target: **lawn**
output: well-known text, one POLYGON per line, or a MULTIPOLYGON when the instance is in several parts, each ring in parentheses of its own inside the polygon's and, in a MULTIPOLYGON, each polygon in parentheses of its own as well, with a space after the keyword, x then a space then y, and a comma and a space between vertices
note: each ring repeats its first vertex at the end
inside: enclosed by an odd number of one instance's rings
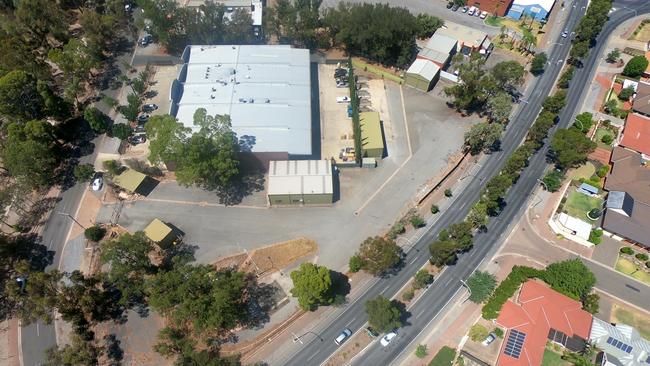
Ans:
POLYGON ((484 23, 490 26, 499 27, 500 27, 502 23, 502 18, 495 16, 489 16, 485 19, 484 23))
POLYGON ((429 366, 451 366, 456 356, 455 350, 447 346, 443 346, 434 357, 429 364, 429 366))
POLYGON ((400 84, 404 84, 404 79, 389 71, 384 69, 380 66, 372 65, 363 61, 356 57, 352 59, 352 63, 355 68, 369 72, 374 74, 385 79, 391 80, 400 84))
POLYGON ((650 317, 646 316, 635 310, 615 304, 613 307, 612 312, 611 322, 616 323, 622 323, 630 325, 636 328, 639 332, 643 338, 650 339, 650 317))
POLYGON ((572 191, 568 196, 565 204, 564 205, 564 211, 569 215, 584 221, 588 220, 586 216, 589 211, 593 209, 600 209, 603 204, 603 200, 599 198, 595 197, 591 197, 576 191, 572 191))
POLYGON ((615 269, 620 272, 627 275, 632 277, 649 285, 650 285, 650 275, 642 268, 638 269, 633 262, 627 259, 619 257, 616 264, 615 269))
POLYGON ((571 364, 561 359, 561 355, 551 350, 545 348, 544 355, 541 366, 564 366, 569 365, 571 364))
POLYGON ((573 175, 573 179, 578 180, 582 178, 589 180, 589 178, 595 174, 596 170, 594 164, 590 162, 586 162, 586 163, 575 170, 573 175))
POLYGON ((612 136, 613 139, 616 135, 611 131, 605 128, 599 127, 596 131, 595 138, 596 143, 597 142, 598 146, 606 149, 611 150, 613 145, 609 144, 609 145, 602 142, 601 140, 603 136, 608 135, 612 136))

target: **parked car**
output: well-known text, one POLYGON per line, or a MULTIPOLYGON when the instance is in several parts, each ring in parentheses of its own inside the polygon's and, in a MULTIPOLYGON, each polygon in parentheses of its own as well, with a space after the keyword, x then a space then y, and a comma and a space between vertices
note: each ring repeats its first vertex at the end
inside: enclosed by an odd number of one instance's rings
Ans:
POLYGON ((138 125, 132 130, 136 133, 141 133, 145 132, 145 128, 144 125, 138 125))
POLYGON ((146 139, 145 135, 140 134, 140 135, 131 136, 128 141, 133 145, 135 145, 143 143, 147 140, 146 139))
POLYGON ((468 6, 463 6, 461 11, 464 13, 468 13, 467 12, 469 8, 468 6))
POLYGON ((381 345, 385 347, 389 345, 390 343, 397 335, 396 331, 392 331, 383 337, 382 337, 380 341, 381 345))
POLYGON ((340 345, 348 338, 351 336, 352 332, 347 328, 346 327, 338 337, 334 340, 335 344, 340 345))
POLYGON ((482 343, 483 346, 488 346, 496 339, 496 335, 493 333, 489 333, 489 334, 486 338, 482 343))
POLYGON ((97 176, 92 180, 91 187, 93 191, 99 191, 102 189, 103 185, 103 180, 102 176, 97 176))
POLYGON ((140 41, 140 45, 144 47, 145 47, 153 41, 153 37, 151 35, 147 34, 148 35, 143 36, 140 41))
POLYGON ((375 338, 379 336, 379 332, 378 334, 372 327, 367 327, 365 328, 366 332, 370 337, 375 338))
POLYGON ((471 6, 467 12, 467 13, 469 16, 473 16, 477 9, 473 6, 471 6))
POLYGON ((478 8, 477 7, 475 14, 474 12, 474 16, 479 17, 481 13, 480 9, 478 8))
POLYGON ((480 15, 480 19, 484 19, 486 18, 488 14, 487 11, 482 11, 480 15))
POLYGON ((343 69, 337 69, 334 74, 334 76, 335 78, 340 77, 347 77, 348 75, 348 71, 343 69))
POLYGON ((137 121, 140 123, 144 123, 147 122, 150 116, 147 114, 141 114, 137 117, 137 121))
POLYGON ((151 112, 158 109, 158 106, 155 104, 144 104, 142 107, 142 111, 145 112, 151 112))
POLYGON ((339 88, 347 88, 348 86, 349 85, 345 82, 339 81, 336 83, 336 87, 339 88))
POLYGON ((455 4, 454 4, 451 10, 455 12, 459 9, 459 5, 455 4))
POLYGON ((340 96, 336 98, 337 103, 349 103, 350 101, 350 97, 346 96, 340 96))

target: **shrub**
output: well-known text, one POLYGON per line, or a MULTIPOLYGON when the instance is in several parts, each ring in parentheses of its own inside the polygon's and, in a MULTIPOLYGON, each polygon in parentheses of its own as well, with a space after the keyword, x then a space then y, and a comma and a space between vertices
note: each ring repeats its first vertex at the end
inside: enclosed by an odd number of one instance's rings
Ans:
MULTIPOLYGON (((601 229, 592 229, 589 236, 589 241, 597 245, 601 243, 602 242, 602 238, 603 230, 601 229)), ((593 216, 591 217, 596 217, 594 216, 593 216)))
POLYGON ((89 227, 84 231, 84 235, 86 239, 96 242, 100 241, 105 235, 106 234, 106 230, 102 227, 98 225, 94 225, 94 226, 89 227))
POLYGON ((359 271, 363 266, 363 261, 359 256, 355 255, 349 258, 349 268, 350 272, 355 273, 359 271))
POLYGON ((625 101, 628 101, 632 96, 635 92, 633 88, 634 87, 630 87, 622 89, 618 95, 618 99, 625 101))
POLYGON ((625 66, 623 71, 623 75, 634 78, 641 76, 648 66, 648 60, 643 56, 634 56, 625 66))
POLYGON ((647 261, 645 264, 647 268, 650 268, 650 261, 647 261))
POLYGON ((478 304, 484 302, 493 292, 496 285, 496 277, 488 272, 476 271, 468 278, 466 283, 470 290, 470 295, 469 300, 473 302, 478 304))
POLYGON ((429 364, 429 366, 451 366, 456 356, 456 353, 454 349, 447 346, 443 346, 436 354, 429 364))
MULTIPOLYGON (((596 175, 601 178, 604 178, 607 174, 609 170, 609 166, 607 165, 603 165, 597 170, 596 175)), ((605 136, 610 136, 608 135, 607 135, 605 136)))
POLYGON ((482 309, 482 314, 485 319, 496 319, 504 303, 512 296, 522 283, 530 278, 539 277, 543 277, 544 271, 529 267, 523 266, 514 266, 510 273, 494 291, 482 309))
POLYGON ((432 203, 431 209, 431 213, 433 214, 437 214, 439 211, 439 207, 437 205, 433 204, 432 203))
POLYGON ((422 217, 416 214, 416 215, 411 216, 410 221, 411 225, 415 228, 419 228, 425 226, 425 222, 422 218, 422 217))
POLYGON ((488 335, 489 334, 487 328, 479 324, 475 324, 470 328, 469 332, 469 336, 472 341, 476 342, 483 341, 488 335))
POLYGON ((574 73, 574 66, 570 65, 569 65, 565 71, 563 72, 558 81, 558 87, 562 89, 567 89, 572 78, 574 73))
POLYGON ((121 165, 115 160, 108 160, 103 162, 103 166, 109 176, 115 176, 120 175, 123 169, 121 165))
POLYGON ((649 257, 644 253, 637 253, 634 257, 641 261, 648 261, 649 257))
POLYGON ((551 192, 555 192, 562 186, 562 182, 565 176, 563 171, 558 171, 554 169, 550 171, 544 176, 542 180, 544 183, 544 188, 551 192))
POLYGON ((602 136, 601 141, 603 143, 607 145, 611 145, 613 141, 613 137, 611 135, 607 134, 606 134, 602 136))
POLYGON ((446 190, 445 188, 444 195, 449 198, 450 196, 451 198, 453 194, 451 189, 447 188, 446 190))
POLYGON ((74 167, 74 175, 77 180, 81 182, 88 181, 92 178, 95 173, 94 166, 91 164, 81 164, 74 167))
POLYGON ((629 255, 633 255, 635 253, 633 249, 629 247, 623 247, 620 249, 620 253, 629 255))
POLYGON ((421 358, 421 359, 427 356, 428 355, 427 346, 421 344, 417 346, 416 349, 415 353, 416 357, 421 358))
POLYGON ((425 287, 431 283, 433 282, 434 278, 426 269, 420 269, 414 276, 413 288, 416 289, 420 289, 425 287))
POLYGON ((394 240, 399 235, 405 232, 405 228, 404 224, 400 221, 393 225, 389 231, 388 235, 389 237, 390 238, 394 240))
POLYGON ((405 301, 409 301, 413 299, 414 297, 414 293, 413 289, 409 289, 402 294, 402 299, 405 301))
POLYGON ((499 338, 503 338, 504 334, 503 330, 501 328, 497 327, 495 328, 494 328, 492 332, 499 338))

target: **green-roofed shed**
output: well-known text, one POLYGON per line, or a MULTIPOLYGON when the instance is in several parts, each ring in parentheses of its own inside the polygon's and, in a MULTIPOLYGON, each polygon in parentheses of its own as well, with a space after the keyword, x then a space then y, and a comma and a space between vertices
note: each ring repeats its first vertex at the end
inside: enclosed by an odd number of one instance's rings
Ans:
POLYGON ((113 180, 113 182, 120 187, 124 189, 133 193, 139 193, 137 190, 147 178, 145 174, 138 172, 132 169, 126 169, 123 173, 117 176, 113 180))
POLYGON ((172 228, 160 220, 156 218, 144 229, 144 232, 147 237, 154 242, 160 245, 166 245, 172 243, 174 238, 172 228))
POLYGON ((362 157, 372 157, 381 159, 384 151, 384 145, 379 113, 377 112, 359 112, 361 131, 362 157))

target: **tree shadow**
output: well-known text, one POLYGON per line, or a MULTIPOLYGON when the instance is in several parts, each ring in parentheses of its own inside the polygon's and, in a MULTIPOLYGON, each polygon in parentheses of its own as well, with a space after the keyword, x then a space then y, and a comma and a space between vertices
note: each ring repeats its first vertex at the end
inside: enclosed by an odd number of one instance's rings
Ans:
POLYGON ((412 315, 406 308, 406 304, 405 304, 395 299, 391 301, 392 305, 398 308, 400 312, 400 319, 399 319, 402 325, 402 326, 411 325, 411 324, 408 320, 411 316, 412 315))
POLYGON ((243 325, 249 328, 259 329, 263 327, 264 324, 269 322, 271 313, 278 308, 281 300, 287 296, 282 289, 277 283, 265 284, 260 284, 254 281, 254 284, 248 288, 248 292, 249 298, 247 306, 247 311, 248 315, 246 320, 243 325))
POLYGON ((38 226, 43 224, 48 220, 44 216, 54 208, 55 206, 61 199, 60 197, 45 197, 33 203, 28 211, 21 215, 19 220, 17 224, 22 227, 33 227, 38 226))
POLYGON ((109 334, 104 337, 104 344, 106 355, 108 359, 108 365, 112 366, 116 366, 121 365, 124 357, 124 352, 120 346, 121 342, 116 336, 115 334, 109 334))
POLYGON ((340 272, 330 270, 330 275, 332 282, 332 286, 331 290, 334 298, 333 305, 338 307, 347 303, 347 295, 351 292, 351 287, 348 276, 340 272))
POLYGON ((264 187, 264 181, 265 183, 264 174, 260 171, 259 171, 241 175, 235 178, 228 186, 216 188, 215 193, 220 203, 229 206, 236 205, 242 202, 243 198, 255 192, 263 191, 264 187))

